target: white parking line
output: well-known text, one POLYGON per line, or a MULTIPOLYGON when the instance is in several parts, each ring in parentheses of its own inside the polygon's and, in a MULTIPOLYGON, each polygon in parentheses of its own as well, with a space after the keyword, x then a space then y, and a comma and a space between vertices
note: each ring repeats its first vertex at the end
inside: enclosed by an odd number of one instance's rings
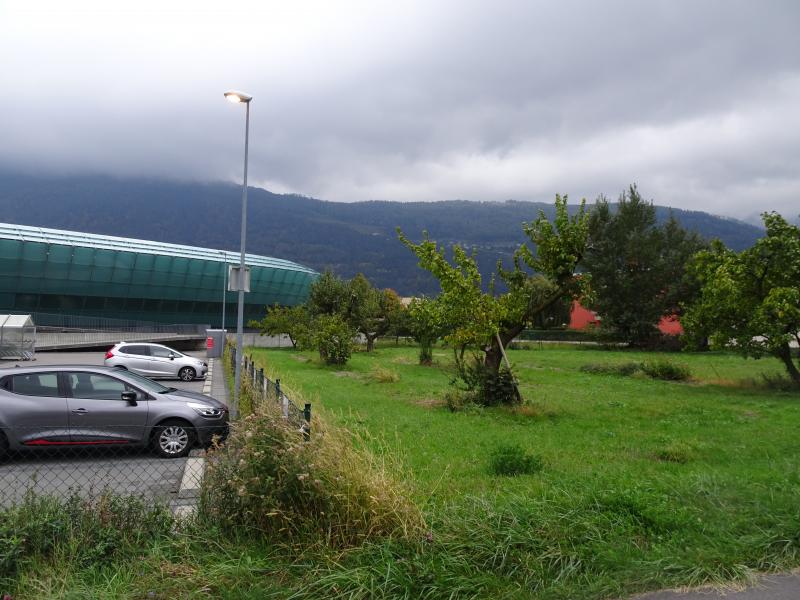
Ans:
POLYGON ((213 377, 214 359, 212 358, 208 360, 208 369, 206 377, 204 383, 202 393, 208 395, 211 391, 213 377))
POLYGON ((205 459, 201 457, 189 457, 186 462, 179 489, 179 498, 184 492, 193 491, 200 489, 204 473, 204 467, 205 459))

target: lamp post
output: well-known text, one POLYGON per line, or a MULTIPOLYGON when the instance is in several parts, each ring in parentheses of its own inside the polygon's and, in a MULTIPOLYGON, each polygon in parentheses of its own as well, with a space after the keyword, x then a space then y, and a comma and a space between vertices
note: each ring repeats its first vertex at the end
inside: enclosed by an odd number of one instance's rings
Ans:
POLYGON ((231 408, 232 416, 236 416, 238 412, 238 407, 241 376, 241 368, 243 361, 243 323, 244 301, 245 266, 246 219, 247 215, 247 180, 248 158, 249 124, 249 110, 252 96, 238 91, 229 91, 224 93, 225 98, 234 103, 245 103, 246 110, 244 167, 242 201, 240 257, 238 289, 237 338, 234 390, 234 401, 231 408))

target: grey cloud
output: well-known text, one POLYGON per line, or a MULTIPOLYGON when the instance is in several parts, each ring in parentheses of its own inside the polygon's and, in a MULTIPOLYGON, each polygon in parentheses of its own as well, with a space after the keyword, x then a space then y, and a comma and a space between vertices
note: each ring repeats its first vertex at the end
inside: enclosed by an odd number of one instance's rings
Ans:
POLYGON ((176 15, 156 12, 133 32, 116 19, 108 32, 86 31, 101 40, 105 51, 99 57, 88 41, 75 42, 55 25, 52 47, 45 33, 13 29, 15 14, 0 16, 0 35, 31 53, 0 45, 9 65, 0 75, 3 90, 27 84, 38 93, 33 102, 12 93, 0 96, 0 152, 0 166, 234 180, 241 176, 242 110, 222 103, 223 89, 237 86, 253 93, 251 179, 281 191, 294 191, 333 200, 548 199, 557 191, 594 198, 599 192, 613 196, 632 180, 659 203, 746 217, 766 209, 798 213, 800 133, 796 106, 800 106, 800 4, 789 2, 566 1, 562 2, 486 1, 341 5, 340 12, 291 18, 285 28, 270 27, 275 15, 258 3, 239 14, 216 17, 210 4, 198 18, 189 3, 176 15), (183 17, 200 21, 186 25, 187 36, 170 41, 170 25, 183 17), (84 97, 92 87, 99 88, 102 99, 84 97), (245 27, 241 47, 231 30, 245 27))

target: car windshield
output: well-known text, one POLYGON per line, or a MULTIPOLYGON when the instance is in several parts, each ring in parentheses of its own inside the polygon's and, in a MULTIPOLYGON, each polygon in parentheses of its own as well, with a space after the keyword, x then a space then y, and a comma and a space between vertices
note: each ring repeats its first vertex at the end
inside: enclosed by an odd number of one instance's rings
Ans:
POLYGON ((152 393, 163 393, 171 390, 171 389, 143 376, 137 374, 130 371, 125 371, 124 376, 140 387, 141 387, 152 393))

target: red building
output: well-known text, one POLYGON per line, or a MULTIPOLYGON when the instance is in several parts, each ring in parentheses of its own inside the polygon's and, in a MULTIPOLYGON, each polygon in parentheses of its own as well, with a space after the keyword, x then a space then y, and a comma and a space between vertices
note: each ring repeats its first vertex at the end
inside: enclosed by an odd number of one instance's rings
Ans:
MULTIPOLYGON (((577 301, 573 301, 570 317, 569 329, 580 330, 600 325, 601 318, 594 312, 584 307, 577 301)), ((659 323, 658 328, 663 334, 670 335, 678 335, 684 332, 678 318, 678 316, 664 316, 659 323)))

